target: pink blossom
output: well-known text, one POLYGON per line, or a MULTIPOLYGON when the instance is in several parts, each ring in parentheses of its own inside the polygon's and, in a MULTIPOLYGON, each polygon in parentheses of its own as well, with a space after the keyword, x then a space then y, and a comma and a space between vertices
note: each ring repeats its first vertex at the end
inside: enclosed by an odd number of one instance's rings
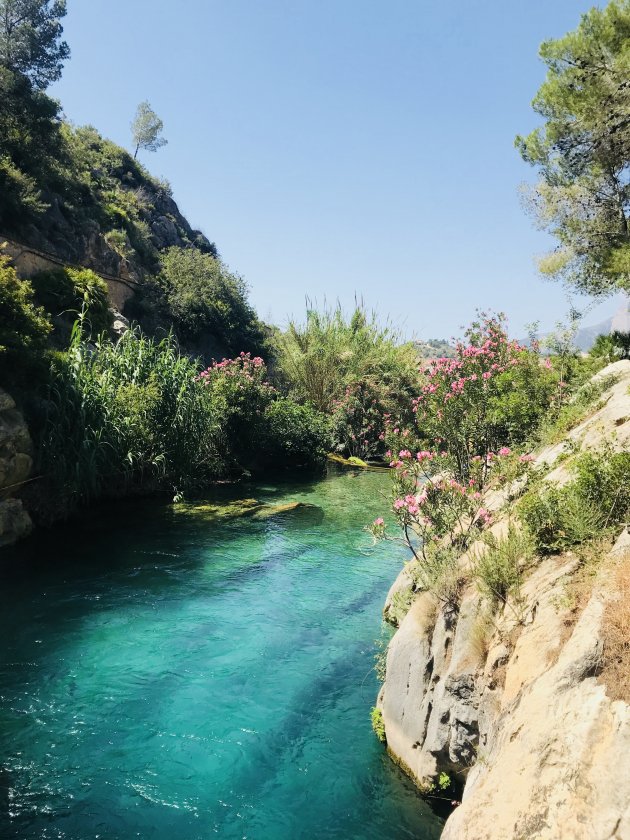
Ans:
POLYGON ((384 524, 384 519, 381 517, 379 517, 374 520, 374 525, 378 527, 383 526, 384 524))
POLYGON ((500 449, 499 450, 498 454, 501 456, 506 456, 510 455, 511 451, 509 447, 504 446, 500 449))

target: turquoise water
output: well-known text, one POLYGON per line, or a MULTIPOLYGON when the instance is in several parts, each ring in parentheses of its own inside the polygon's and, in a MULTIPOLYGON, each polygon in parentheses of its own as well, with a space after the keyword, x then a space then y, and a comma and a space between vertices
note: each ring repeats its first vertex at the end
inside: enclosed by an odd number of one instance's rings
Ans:
POLYGON ((373 667, 374 641, 382 632, 380 613, 387 590, 402 562, 399 550, 388 544, 367 552, 362 526, 386 507, 379 495, 388 480, 381 475, 344 473, 318 482, 242 488, 225 492, 278 503, 299 499, 319 506, 321 511, 299 511, 262 522, 242 519, 219 523, 183 516, 162 503, 126 504, 60 527, 12 550, 1 572, 0 617, 0 837, 26 838, 199 840, 212 837, 275 840, 306 838, 438 838, 442 824, 389 759, 370 731, 369 712, 378 689, 373 667))

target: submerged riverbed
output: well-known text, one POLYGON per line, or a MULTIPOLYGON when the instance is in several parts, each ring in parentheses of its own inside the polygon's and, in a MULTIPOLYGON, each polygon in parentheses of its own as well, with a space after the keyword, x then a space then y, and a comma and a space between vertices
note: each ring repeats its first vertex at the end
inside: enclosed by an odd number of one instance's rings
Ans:
POLYGON ((317 482, 231 488, 223 497, 249 496, 274 505, 296 500, 318 505, 256 522, 250 518, 211 522, 155 502, 102 509, 30 540, 3 555, 0 601, 0 837, 24 838, 200 840, 212 837, 276 840, 307 838, 408 838, 435 840, 442 824, 389 759, 371 731, 369 713, 378 688, 373 666, 376 640, 382 633, 380 614, 385 595, 402 563, 402 551, 388 543, 371 550, 362 527, 387 507, 378 493, 387 489, 387 475, 345 472, 317 482))

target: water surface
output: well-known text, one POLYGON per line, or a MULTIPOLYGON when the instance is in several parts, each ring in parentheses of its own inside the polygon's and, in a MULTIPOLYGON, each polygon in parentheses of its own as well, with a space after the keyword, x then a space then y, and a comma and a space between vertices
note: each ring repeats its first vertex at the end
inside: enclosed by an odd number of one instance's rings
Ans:
POLYGON ((201 840, 207 838, 270 840, 325 838, 438 838, 442 825, 377 743, 368 718, 378 688, 373 670, 374 642, 382 633, 380 614, 384 597, 403 560, 397 548, 387 544, 370 551, 362 526, 382 511, 386 476, 345 472, 317 482, 249 487, 224 492, 279 503, 297 499, 318 505, 321 511, 302 511, 261 522, 243 519, 220 523, 180 515, 165 503, 129 503, 85 516, 12 549, 2 568, 0 602, 0 837, 23 838, 201 840))

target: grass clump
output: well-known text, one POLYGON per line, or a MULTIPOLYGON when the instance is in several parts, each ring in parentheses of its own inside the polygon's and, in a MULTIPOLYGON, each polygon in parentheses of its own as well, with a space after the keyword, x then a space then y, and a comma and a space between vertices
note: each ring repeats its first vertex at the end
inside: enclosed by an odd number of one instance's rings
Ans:
POLYGON ((370 712, 372 728, 376 736, 380 742, 385 743, 386 741, 386 734, 382 711, 378 707, 373 707, 370 712))
POLYGON ((540 484, 533 488, 524 496, 519 505, 519 515, 531 535, 537 552, 543 554, 562 551, 600 536, 608 529, 625 520, 630 512, 630 452, 613 452, 609 448, 598 452, 587 452, 577 457, 573 464, 574 480, 562 487, 547 486, 540 484))
POLYGON ((605 684, 608 696, 613 700, 630 701, 630 555, 626 554, 616 569, 614 579, 615 597, 608 602, 604 613, 602 628, 603 650, 603 666, 598 680, 605 684))
POLYGON ((533 542, 528 532, 510 523, 507 536, 499 540, 491 532, 486 532, 484 540, 486 549, 478 552, 475 562, 474 575, 480 591, 493 601, 506 603, 508 595, 519 592, 523 570, 532 559, 534 552, 533 542))
POLYGON ((70 351, 57 357, 48 403, 48 412, 40 444, 41 467, 69 507, 132 484, 188 486, 205 477, 220 472, 221 462, 217 446, 218 418, 214 418, 203 388, 196 382, 197 364, 181 355, 172 337, 157 342, 144 336, 137 330, 129 330, 115 345, 103 338, 92 349, 83 341, 78 323, 73 330, 70 351))

